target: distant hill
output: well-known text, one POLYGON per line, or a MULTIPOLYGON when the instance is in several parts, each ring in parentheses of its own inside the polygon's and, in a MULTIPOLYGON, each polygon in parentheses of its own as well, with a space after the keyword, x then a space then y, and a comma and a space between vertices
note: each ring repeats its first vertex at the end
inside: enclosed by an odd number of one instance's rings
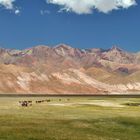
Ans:
POLYGON ((56 94, 98 94, 125 93, 134 92, 136 93, 140 91, 140 53, 131 53, 123 50, 115 46, 110 49, 106 50, 98 48, 88 49, 82 49, 74 48, 65 44, 61 44, 53 47, 45 46, 38 46, 23 50, 15 50, 0 48, 0 93, 19 93, 24 94, 33 93, 56 94))

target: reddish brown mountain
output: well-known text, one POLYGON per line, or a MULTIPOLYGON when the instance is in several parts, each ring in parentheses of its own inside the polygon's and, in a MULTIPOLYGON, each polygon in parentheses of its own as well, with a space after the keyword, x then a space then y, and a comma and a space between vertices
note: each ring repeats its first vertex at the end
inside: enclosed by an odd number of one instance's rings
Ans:
POLYGON ((31 48, 23 50, 13 50, 1 48, 0 51, 0 93, 31 93, 66 94, 103 94, 116 92, 119 93, 125 93, 129 91, 140 91, 140 53, 130 53, 123 50, 117 47, 113 47, 107 50, 95 48, 91 49, 83 49, 73 48, 70 46, 63 44, 52 47, 44 46, 38 46, 31 48))

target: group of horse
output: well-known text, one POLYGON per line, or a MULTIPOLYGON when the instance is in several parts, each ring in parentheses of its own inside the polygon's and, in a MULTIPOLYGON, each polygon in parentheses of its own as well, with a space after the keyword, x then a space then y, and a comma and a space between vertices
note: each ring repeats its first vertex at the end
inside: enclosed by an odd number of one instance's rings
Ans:
MULTIPOLYGON (((25 107, 32 106, 34 104, 32 103, 38 104, 46 102, 51 102, 53 100, 51 99, 47 99, 43 100, 38 100, 34 101, 28 100, 30 101, 23 100, 25 101, 19 101, 20 106, 25 107)), ((59 102, 63 100, 62 99, 58 99, 59 102)), ((67 101, 70 101, 70 99, 67 99, 67 101)))
MULTIPOLYGON (((33 101, 19 101, 20 106, 25 107, 32 106, 33 105, 33 101)), ((49 99, 45 99, 47 100, 38 100, 34 102, 37 104, 45 102, 51 102, 51 100, 49 99)))

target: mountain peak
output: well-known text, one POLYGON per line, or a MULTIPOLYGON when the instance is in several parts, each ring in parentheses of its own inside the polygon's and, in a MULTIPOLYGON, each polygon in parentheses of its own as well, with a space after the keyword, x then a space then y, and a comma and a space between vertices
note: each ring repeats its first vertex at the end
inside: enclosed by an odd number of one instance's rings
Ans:
POLYGON ((69 49, 67 50, 72 49, 72 47, 68 45, 64 44, 60 44, 56 46, 53 48, 58 48, 69 49))
POLYGON ((101 53, 105 51, 104 49, 100 48, 94 48, 87 50, 94 53, 101 53))
POLYGON ((38 45, 34 47, 31 48, 36 49, 40 49, 45 48, 49 48, 49 46, 43 45, 38 45))
POLYGON ((111 49, 108 50, 111 51, 123 51, 121 48, 115 45, 114 46, 113 45, 111 49))

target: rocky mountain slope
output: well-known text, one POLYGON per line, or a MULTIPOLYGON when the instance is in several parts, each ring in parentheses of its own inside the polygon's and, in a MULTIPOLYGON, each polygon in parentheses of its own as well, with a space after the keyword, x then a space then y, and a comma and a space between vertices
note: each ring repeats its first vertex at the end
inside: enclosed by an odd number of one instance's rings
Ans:
POLYGON ((23 50, 13 50, 1 48, 0 51, 0 93, 25 93, 23 94, 32 93, 57 94, 103 94, 120 93, 135 92, 135 93, 140 91, 140 53, 130 53, 123 50, 115 46, 110 49, 106 50, 96 48, 90 49, 83 49, 73 48, 70 46, 63 44, 52 47, 44 46, 38 46, 23 50))

